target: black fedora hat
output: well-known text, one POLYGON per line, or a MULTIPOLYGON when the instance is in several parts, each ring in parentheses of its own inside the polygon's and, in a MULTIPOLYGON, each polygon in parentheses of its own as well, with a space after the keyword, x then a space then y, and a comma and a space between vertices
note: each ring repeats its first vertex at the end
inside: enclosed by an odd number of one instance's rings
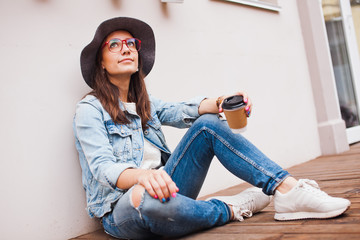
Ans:
POLYGON ((101 45, 106 37, 111 33, 118 30, 124 30, 129 32, 132 36, 141 40, 141 46, 140 55, 142 63, 142 70, 145 76, 150 72, 154 64, 155 58, 155 39, 153 31, 151 27, 146 23, 140 20, 134 18, 124 17, 117 17, 105 21, 101 23, 97 29, 94 37, 92 41, 82 50, 80 60, 82 74, 85 81, 91 88, 93 88, 94 76, 95 71, 97 54, 101 45))

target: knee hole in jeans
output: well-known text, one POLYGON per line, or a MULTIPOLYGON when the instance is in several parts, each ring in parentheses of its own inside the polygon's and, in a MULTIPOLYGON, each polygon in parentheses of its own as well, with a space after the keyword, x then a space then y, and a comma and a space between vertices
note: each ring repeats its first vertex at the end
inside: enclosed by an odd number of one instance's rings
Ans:
POLYGON ((131 195, 131 205, 136 208, 138 208, 140 206, 143 195, 144 195, 145 189, 144 187, 140 185, 136 185, 133 189, 131 195))

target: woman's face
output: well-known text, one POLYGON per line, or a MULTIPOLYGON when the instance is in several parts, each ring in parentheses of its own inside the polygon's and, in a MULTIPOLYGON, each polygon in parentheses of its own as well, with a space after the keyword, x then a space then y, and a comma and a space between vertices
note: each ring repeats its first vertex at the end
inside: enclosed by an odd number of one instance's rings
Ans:
MULTIPOLYGON (((138 52, 133 50, 131 51, 124 42, 122 43, 120 42, 119 44, 123 44, 122 49, 118 52, 110 52, 108 43, 102 50, 102 60, 101 62, 102 66, 107 72, 110 78, 126 77, 130 77, 134 73, 138 71, 138 56, 139 58, 138 52)), ((105 43, 115 38, 123 40, 134 37, 128 32, 121 30, 110 33, 105 40, 105 43)))

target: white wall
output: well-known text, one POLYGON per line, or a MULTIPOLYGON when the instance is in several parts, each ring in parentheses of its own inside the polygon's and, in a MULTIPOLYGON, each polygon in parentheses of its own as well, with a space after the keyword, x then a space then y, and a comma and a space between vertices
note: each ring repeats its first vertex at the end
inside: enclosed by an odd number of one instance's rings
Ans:
MULTIPOLYGON (((0 0, 0 74, 1 78, 0 99, 1 108, 0 133, 0 148, 2 155, 0 165, 0 179, 2 186, 0 209, 2 216, 0 223, 0 239, 65 239, 83 234, 99 227, 98 223, 88 218, 85 211, 85 197, 81 184, 81 172, 76 153, 71 126, 75 104, 89 89, 83 81, 80 73, 79 56, 82 49, 92 38, 98 24, 108 18, 118 16, 129 16, 141 18, 153 26, 157 39, 157 59, 153 70, 147 79, 149 92, 165 100, 181 100, 197 95, 215 97, 242 89, 247 90, 254 102, 254 109, 245 135, 270 157, 283 166, 288 167, 312 159, 320 154, 314 106, 302 37, 295 1, 281 1, 282 10, 280 14, 217 0, 185 0, 183 4, 161 4, 160 0, 104 1, 84 1, 24 0, 10 1, 0 0), (229 48, 224 48, 224 43, 229 43, 229 48)), ((207 178, 202 195, 240 183, 215 161, 207 178)), ((172 149, 176 146, 184 131, 165 128, 167 139, 172 149)))

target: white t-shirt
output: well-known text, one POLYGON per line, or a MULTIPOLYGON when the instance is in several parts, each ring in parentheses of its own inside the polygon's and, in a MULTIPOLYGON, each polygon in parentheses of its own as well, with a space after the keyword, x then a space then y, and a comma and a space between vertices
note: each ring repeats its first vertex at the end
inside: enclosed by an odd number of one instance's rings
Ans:
MULTIPOLYGON (((144 151, 143 160, 140 166, 141 169, 149 169, 158 168, 161 164, 161 153, 159 149, 157 148, 151 143, 146 139, 144 137, 144 151)), ((125 108, 133 111, 136 112, 136 104, 132 102, 131 103, 123 102, 125 108)))

